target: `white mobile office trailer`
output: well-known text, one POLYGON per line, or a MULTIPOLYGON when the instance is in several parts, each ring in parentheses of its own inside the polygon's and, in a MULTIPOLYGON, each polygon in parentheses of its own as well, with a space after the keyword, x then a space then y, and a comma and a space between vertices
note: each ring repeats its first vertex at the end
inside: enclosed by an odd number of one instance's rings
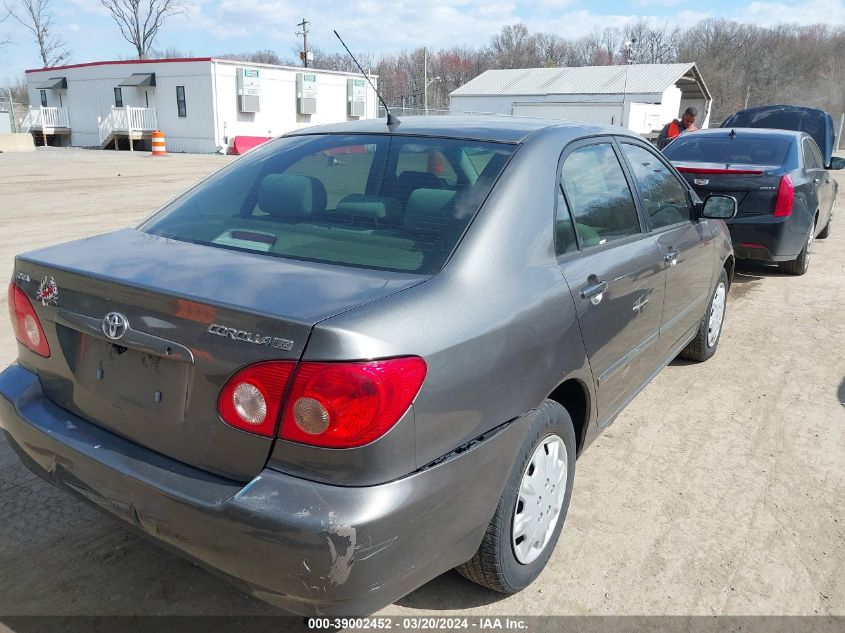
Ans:
POLYGON ((609 66, 489 70, 450 93, 451 112, 478 112, 579 121, 623 126, 642 134, 650 134, 691 106, 698 108, 698 127, 708 127, 712 98, 695 64, 640 64, 609 66))
MULTIPOLYGON (((153 130, 165 132, 168 152, 214 153, 227 145, 237 136, 276 136, 309 125, 377 117, 377 96, 362 75, 357 74, 205 58, 97 62, 26 71, 31 108, 22 125, 40 142, 87 147, 147 147, 153 130)), ((375 85, 378 77, 370 76, 375 85)))

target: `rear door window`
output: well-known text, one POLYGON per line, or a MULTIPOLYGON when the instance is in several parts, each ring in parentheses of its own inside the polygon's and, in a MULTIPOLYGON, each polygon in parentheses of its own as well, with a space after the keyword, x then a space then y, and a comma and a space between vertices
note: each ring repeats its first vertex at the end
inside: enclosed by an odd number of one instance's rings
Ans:
POLYGON ((431 274, 440 270, 515 150, 517 145, 466 140, 379 135, 303 135, 283 138, 261 147, 194 188, 141 226, 141 230, 175 239, 272 256, 360 267, 431 274))
POLYGON ((562 188, 558 184, 557 195, 555 225, 555 246, 557 255, 561 255, 572 252, 579 250, 578 249, 574 225, 569 208, 564 196, 562 188))
POLYGON ((634 175, 635 180, 653 230, 680 223, 691 221, 690 203, 686 185, 681 183, 671 170, 653 153, 639 146, 628 143, 619 143, 634 175))
POLYGON ((806 169, 824 169, 823 161, 815 143, 806 137, 803 142, 804 155, 805 165, 806 169))
POLYGON ((582 245, 586 247, 600 245, 641 233, 641 228, 633 196, 612 144, 608 142, 580 147, 571 152, 564 161, 561 174, 563 187, 569 202, 576 229, 582 245))

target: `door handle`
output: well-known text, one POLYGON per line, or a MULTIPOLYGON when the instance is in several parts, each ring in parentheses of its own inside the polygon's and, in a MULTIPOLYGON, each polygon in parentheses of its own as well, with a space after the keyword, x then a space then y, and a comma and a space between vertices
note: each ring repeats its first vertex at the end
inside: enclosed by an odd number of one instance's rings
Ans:
POLYGON ((664 261, 672 267, 676 266, 677 262, 677 259, 679 255, 679 251, 675 250, 670 250, 664 257, 664 261))
POLYGON ((819 184, 820 182, 820 178, 814 178, 813 181, 814 184, 819 184))
POLYGON ((580 294, 583 300, 589 299, 593 305, 598 305, 603 298, 603 293, 607 291, 609 285, 604 281, 598 281, 588 285, 581 289, 580 294))

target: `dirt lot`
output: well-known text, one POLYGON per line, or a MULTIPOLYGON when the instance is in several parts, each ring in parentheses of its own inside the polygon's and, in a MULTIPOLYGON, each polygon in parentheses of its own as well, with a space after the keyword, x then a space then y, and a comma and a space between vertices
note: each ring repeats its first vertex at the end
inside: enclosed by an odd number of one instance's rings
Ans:
MULTIPOLYGON (((845 309, 845 223, 842 218, 828 240, 817 241, 809 274, 793 278, 764 267, 741 267, 730 295, 726 325, 717 357, 702 365, 673 362, 632 404, 579 461, 568 522, 548 568, 532 587, 507 599, 477 588, 450 571, 385 610, 384 614, 458 613, 473 614, 845 614, 845 309)), ((218 578, 124 530, 121 526, 29 474, 0 439, 0 616, 39 614, 272 614, 276 610, 235 590, 218 578)), ((14 253, 129 225, 229 159, 218 156, 173 156, 162 158, 104 152, 44 150, 28 155, 0 155, 0 270, 10 274, 14 253)), ((0 323, 0 360, 5 365, 16 356, 9 326, 0 323)), ((840 214, 845 207, 845 178, 840 171, 840 214)))

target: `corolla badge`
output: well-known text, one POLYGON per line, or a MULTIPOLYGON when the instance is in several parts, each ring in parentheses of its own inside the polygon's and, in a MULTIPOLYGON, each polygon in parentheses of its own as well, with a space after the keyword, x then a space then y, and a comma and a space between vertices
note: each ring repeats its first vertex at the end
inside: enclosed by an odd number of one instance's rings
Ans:
POLYGON ((277 349, 289 351, 293 348, 294 342, 290 340, 276 337, 266 336, 217 324, 211 324, 206 331, 211 334, 228 338, 234 341, 250 343, 257 345, 271 346, 277 349))
POLYGON ((123 337, 129 328, 128 320, 125 316, 117 312, 109 312, 103 319, 101 326, 104 333, 110 340, 117 340, 123 337))
POLYGON ((45 276, 40 283, 36 298, 45 306, 52 304, 57 304, 59 293, 58 287, 53 277, 51 276, 45 276))

